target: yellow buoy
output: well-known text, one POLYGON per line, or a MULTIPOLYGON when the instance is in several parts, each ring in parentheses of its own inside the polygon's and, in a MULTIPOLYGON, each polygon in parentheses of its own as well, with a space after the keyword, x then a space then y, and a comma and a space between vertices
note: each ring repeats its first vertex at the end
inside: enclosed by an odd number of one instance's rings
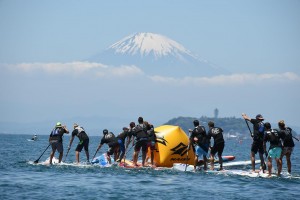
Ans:
MULTIPOLYGON (((172 167, 174 163, 194 164, 194 153, 191 146, 189 151, 187 152, 188 145, 189 139, 186 133, 178 126, 167 125, 163 125, 154 129, 156 134, 156 141, 154 153, 154 162, 157 167, 172 167)), ((148 149, 148 156, 150 156, 150 152, 148 149)))

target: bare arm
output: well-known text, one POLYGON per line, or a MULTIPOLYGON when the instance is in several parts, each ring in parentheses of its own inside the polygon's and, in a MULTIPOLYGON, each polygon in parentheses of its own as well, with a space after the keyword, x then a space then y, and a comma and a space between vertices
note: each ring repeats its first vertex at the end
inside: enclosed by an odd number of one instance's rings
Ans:
POLYGON ((242 117, 246 120, 251 121, 251 118, 249 117, 244 113, 242 113, 242 117))

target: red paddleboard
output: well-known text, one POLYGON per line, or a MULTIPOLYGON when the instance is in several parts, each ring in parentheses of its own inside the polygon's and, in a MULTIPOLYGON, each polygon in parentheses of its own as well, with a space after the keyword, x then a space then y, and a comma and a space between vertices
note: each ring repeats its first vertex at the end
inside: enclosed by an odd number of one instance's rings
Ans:
POLYGON ((137 165, 134 165, 132 161, 128 160, 125 160, 125 162, 123 161, 122 160, 119 164, 120 167, 131 168, 139 168, 143 167, 142 164, 143 163, 137 162, 137 165))

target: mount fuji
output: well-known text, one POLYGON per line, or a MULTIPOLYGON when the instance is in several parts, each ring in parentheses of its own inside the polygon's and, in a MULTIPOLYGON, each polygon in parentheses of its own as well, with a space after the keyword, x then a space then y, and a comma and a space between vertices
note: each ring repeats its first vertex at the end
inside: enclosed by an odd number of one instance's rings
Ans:
POLYGON ((226 70, 216 66, 209 62, 197 56, 177 42, 162 35, 153 33, 137 33, 128 36, 113 44, 101 53, 90 58, 88 61, 101 63, 114 66, 125 65, 134 65, 142 69, 146 73, 150 75, 156 75, 173 77, 196 76, 212 76, 227 73, 226 70))

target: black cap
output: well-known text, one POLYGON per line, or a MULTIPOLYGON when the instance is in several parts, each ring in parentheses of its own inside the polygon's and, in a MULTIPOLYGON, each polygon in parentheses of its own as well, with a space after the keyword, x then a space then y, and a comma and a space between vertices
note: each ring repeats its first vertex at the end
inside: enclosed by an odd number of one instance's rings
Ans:
POLYGON ((103 132, 103 134, 108 134, 108 130, 106 129, 104 129, 103 132))
POLYGON ((263 116, 261 114, 257 114, 256 117, 257 118, 255 119, 264 120, 263 116))

